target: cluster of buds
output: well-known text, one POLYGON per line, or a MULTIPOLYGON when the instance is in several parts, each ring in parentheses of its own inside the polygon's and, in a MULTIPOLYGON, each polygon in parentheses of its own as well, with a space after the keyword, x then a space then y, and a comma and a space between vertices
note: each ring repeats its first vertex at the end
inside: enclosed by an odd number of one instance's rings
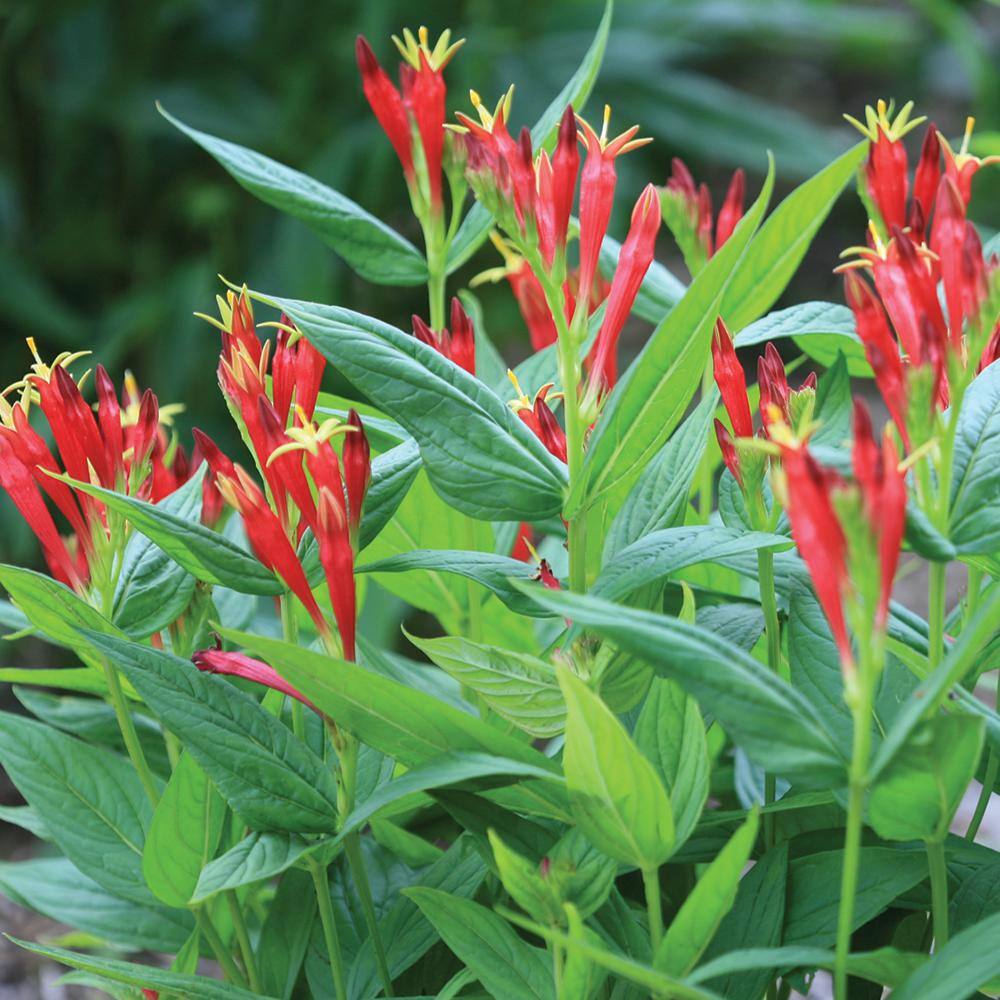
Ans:
POLYGON ((473 322, 464 309, 459 299, 454 297, 451 304, 450 327, 436 332, 418 315, 412 315, 413 332, 417 338, 470 374, 475 375, 476 366, 475 336, 473 322))
POLYGON ((445 31, 434 46, 430 46, 427 28, 421 26, 416 36, 407 28, 402 37, 392 36, 403 60, 400 66, 400 91, 383 70, 367 40, 362 35, 356 39, 356 56, 365 96, 376 118, 389 139, 401 163, 415 213, 422 218, 429 216, 439 218, 442 213, 442 178, 446 157, 446 88, 443 71, 464 41, 451 43, 450 31, 445 31))
POLYGON ((710 190, 704 182, 697 186, 689 169, 681 159, 674 157, 671 164, 672 171, 667 183, 659 192, 663 218, 679 247, 691 274, 695 275, 730 237, 744 213, 745 188, 745 174, 742 168, 736 170, 732 176, 725 198, 716 219, 710 190))
MULTIPOLYGON (((169 425, 179 406, 161 406, 148 388, 141 396, 134 379, 128 374, 120 397, 105 369, 98 365, 95 372, 96 408, 87 403, 80 388, 87 376, 75 381, 68 368, 87 353, 61 353, 50 365, 42 361, 31 338, 27 341, 35 360, 28 374, 0 395, 0 482, 41 544, 45 560, 54 577, 82 594, 88 590, 94 569, 100 568, 103 579, 112 573, 114 558, 124 539, 111 527, 104 503, 56 478, 62 475, 156 503, 188 479, 193 465, 175 441, 169 441, 162 424, 169 425), (40 409, 48 425, 58 458, 28 419, 33 405, 40 409), (70 527, 70 538, 62 537, 45 497, 70 527)), ((206 496, 206 515, 210 517, 215 497, 206 496)))
POLYGON ((967 154, 971 120, 961 149, 956 154, 932 124, 927 130, 911 191, 907 156, 902 138, 924 119, 909 119, 910 103, 892 120, 890 107, 879 101, 877 109, 868 108, 866 125, 854 122, 870 140, 870 151, 863 175, 862 192, 872 214, 867 245, 847 249, 842 256, 855 258, 837 268, 845 273, 846 296, 881 393, 908 448, 920 446, 932 436, 935 413, 947 407, 955 388, 1000 353, 1000 326, 982 314, 997 261, 986 261, 977 231, 967 217, 973 175, 987 162, 967 154), (938 295, 939 284, 944 294, 944 305, 938 295), (872 285, 861 276, 870 272, 872 285))
POLYGON ((353 660, 355 653, 356 599, 353 569, 363 504, 371 476, 370 448, 359 416, 352 409, 345 424, 332 417, 317 425, 314 416, 325 360, 284 317, 279 323, 272 361, 270 341, 260 341, 249 298, 245 292, 220 300, 221 320, 211 320, 223 333, 218 380, 235 419, 249 445, 266 487, 266 493, 248 472, 226 456, 206 434, 194 431, 219 494, 242 518, 251 547, 260 561, 276 574, 303 605, 325 643, 330 644, 333 633, 311 589, 301 560, 299 544, 307 530, 313 534, 324 571, 343 656, 353 660), (343 435, 343 469, 331 442, 343 435))
MULTIPOLYGON (((732 427, 732 433, 719 419, 715 420, 716 436, 724 462, 748 499, 751 515, 756 517, 762 513, 760 489, 766 469, 767 453, 752 444, 755 434, 744 372, 725 322, 719 317, 713 334, 712 349, 714 377, 732 427)), ((758 358, 759 409, 761 418, 760 438, 773 442, 775 431, 790 427, 796 435, 805 436, 812 426, 816 392, 816 377, 812 372, 795 391, 790 388, 782 361, 774 345, 768 342, 764 354, 758 358)))
POLYGON ((819 602, 830 625, 850 693, 855 674, 855 658, 848 631, 848 622, 866 649, 885 630, 894 579, 904 533, 907 490, 891 426, 887 426, 880 446, 875 439, 868 410, 857 400, 854 405, 853 483, 817 462, 805 442, 788 427, 776 424, 772 433, 781 450, 781 472, 776 478, 798 550, 810 573, 819 602))

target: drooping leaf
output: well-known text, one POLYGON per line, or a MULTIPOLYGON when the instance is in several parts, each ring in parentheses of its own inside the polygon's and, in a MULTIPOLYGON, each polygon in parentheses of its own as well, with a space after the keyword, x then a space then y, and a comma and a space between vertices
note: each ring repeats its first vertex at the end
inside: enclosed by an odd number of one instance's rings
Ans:
POLYGON ((244 188, 256 197, 275 208, 302 221, 327 245, 346 261, 361 277, 377 283, 393 285, 413 285, 425 282, 427 274, 426 262, 420 251, 388 226, 343 195, 310 177, 254 151, 195 129, 183 123, 159 107, 163 117, 207 152, 244 188))
POLYGON ((249 696, 221 677, 200 673, 194 665, 167 652, 88 632, 87 639, 121 669, 163 725, 177 735, 232 808, 254 828, 301 833, 330 833, 337 828, 337 787, 328 767, 306 744, 294 737, 290 730, 249 696))
POLYGON ((711 333, 729 280, 763 214, 773 185, 773 163, 761 192, 732 235, 690 284, 684 296, 656 329, 640 353, 613 390, 592 434, 583 470, 567 500, 564 516, 572 517, 605 496, 623 496, 655 453, 662 447, 682 417, 698 385, 708 359, 711 333))
POLYGON ((489 388, 418 339, 387 324, 343 308, 262 296, 257 296, 288 314, 300 330, 355 387, 370 397, 418 441, 424 466, 437 492, 454 508, 482 520, 537 520, 556 514, 561 506, 565 468, 489 388))

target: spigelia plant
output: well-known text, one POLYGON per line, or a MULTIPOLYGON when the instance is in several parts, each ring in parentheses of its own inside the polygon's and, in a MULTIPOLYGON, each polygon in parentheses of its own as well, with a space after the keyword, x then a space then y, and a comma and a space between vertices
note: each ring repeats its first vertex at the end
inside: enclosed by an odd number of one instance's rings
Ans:
POLYGON ((52 646, 63 667, 2 669, 26 712, 0 714, 0 761, 26 802, 1 813, 40 840, 35 858, 0 864, 0 891, 74 930, 48 943, 17 943, 74 969, 69 978, 117 997, 486 997, 506 1000, 785 998, 831 972, 836 996, 929 1000, 1000 990, 1000 859, 979 834, 998 776, 1000 721, 994 702, 1000 621, 1000 268, 969 217, 983 160, 928 125, 912 178, 906 138, 923 120, 880 101, 857 125, 863 139, 770 210, 774 163, 748 206, 742 170, 719 201, 676 159, 664 186, 618 191, 617 160, 645 142, 634 124, 614 136, 610 116, 582 117, 609 36, 610 4, 582 64, 533 128, 518 128, 513 91, 452 114, 444 75, 462 43, 404 30, 398 87, 379 62, 390 46, 357 40, 361 89, 398 158, 422 249, 331 188, 253 152, 171 120, 255 195, 304 222, 366 281, 427 288, 427 309, 406 323, 227 283, 216 310, 219 385, 243 446, 238 455, 199 431, 185 443, 168 407, 75 354, 35 363, 2 397, 0 482, 38 538, 48 573, 2 565, 6 625, 52 646), (855 179, 870 223, 842 261, 846 304, 812 301, 773 311, 834 202, 855 179), (510 370, 489 338, 480 301, 454 274, 482 248, 485 267, 471 283, 506 281, 523 317, 526 358, 510 370), (892 598, 900 575, 926 569, 928 618, 892 598), (663 221, 691 272, 686 286, 654 258, 663 221), (626 324, 653 326, 636 358, 618 350, 626 324), (631 211, 621 244, 609 233, 616 204, 631 211), (352 387, 346 398, 322 390, 332 372, 352 387), (949 569, 964 570, 964 598, 949 590, 949 569))

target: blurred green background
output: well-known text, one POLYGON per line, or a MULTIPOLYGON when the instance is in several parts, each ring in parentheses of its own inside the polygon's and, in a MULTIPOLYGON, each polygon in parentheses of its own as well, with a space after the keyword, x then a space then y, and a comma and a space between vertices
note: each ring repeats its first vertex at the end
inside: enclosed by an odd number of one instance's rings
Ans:
MULTIPOLYGON (((397 0, 352 3, 65 0, 36 0, 3 5, 0 41, 0 97, 5 128, 0 133, 0 306, 6 338, 0 385, 20 377, 29 359, 21 338, 34 334, 46 358, 65 348, 90 348, 113 373, 128 366, 165 401, 186 400, 185 429, 193 422, 224 434, 225 412, 215 384, 216 333, 191 313, 211 310, 219 274, 291 296, 343 303, 403 326, 424 301, 422 290, 366 287, 302 226, 253 200, 205 154, 156 115, 154 99, 194 126, 262 151, 343 191, 418 242, 397 163, 361 96, 353 55, 354 35, 363 31, 391 71, 398 61, 388 36, 408 24, 427 23, 433 34, 450 25, 467 43, 448 71, 450 110, 468 107, 467 90, 474 86, 489 102, 511 82, 517 84, 513 122, 531 122, 572 73, 591 39, 603 5, 579 0, 407 3, 397 0)), ((603 70, 588 110, 596 117, 608 101, 621 128, 638 121, 655 143, 622 161, 616 234, 644 181, 665 182, 671 155, 682 155, 720 198, 730 169, 746 165, 753 190, 769 149, 776 153, 780 195, 858 138, 840 117, 881 96, 912 100, 949 135, 960 135, 967 112, 977 113, 982 143, 997 143, 999 89, 995 64, 1000 8, 989 2, 832 3, 825 0, 619 0, 603 70)), ((864 217, 856 200, 844 198, 783 301, 841 297, 831 270, 841 247, 861 241, 864 217)), ((504 287, 485 289, 489 330, 513 359, 525 352, 526 336, 504 287)), ((12 516, 4 516, 0 558, 33 558, 34 546, 12 516)), ((980 222, 997 226, 997 180, 980 177, 973 211, 980 222)), ((459 277, 463 279, 497 262, 487 247, 459 277)), ((662 259, 683 276, 683 267, 663 238, 662 259)))

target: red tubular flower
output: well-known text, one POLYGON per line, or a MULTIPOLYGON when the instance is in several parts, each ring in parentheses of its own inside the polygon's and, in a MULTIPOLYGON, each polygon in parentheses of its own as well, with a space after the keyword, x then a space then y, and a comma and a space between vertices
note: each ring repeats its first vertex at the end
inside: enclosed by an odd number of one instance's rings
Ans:
POLYGON ((769 432, 777 413, 784 423, 790 426, 792 422, 789 406, 790 400, 790 391, 784 367, 779 354, 772 342, 768 342, 763 355, 758 358, 758 382, 760 393, 759 408, 765 430, 769 432))
POLYGON ((614 139, 607 138, 611 107, 606 106, 600 135, 580 117, 581 138, 587 153, 581 174, 579 210, 580 230, 580 256, 578 309, 586 310, 586 301, 597 271, 601 246, 605 236, 613 204, 616 181, 615 158, 648 143, 651 139, 635 139, 639 126, 633 126, 614 139))
POLYGON ((743 478, 738 455, 732 435, 728 429, 717 417, 714 421, 714 426, 718 445, 725 465, 740 485, 744 485, 743 478))
POLYGON ((716 322, 712 343, 712 349, 714 376, 734 432, 737 437, 746 438, 753 436, 753 423, 747 393, 745 375, 736 353, 732 339, 721 317, 716 322))
POLYGON ((332 606, 340 635, 344 658, 351 661, 355 660, 356 604, 356 591, 353 570, 353 552, 348 526, 343 507, 342 497, 335 496, 327 488, 319 491, 319 528, 317 536, 320 558, 326 577, 332 606))
POLYGON ((371 456, 370 447, 360 415, 353 407, 348 414, 347 425, 354 429, 345 435, 343 449, 344 480, 346 487, 347 511, 347 520, 352 538, 356 545, 357 533, 361 522, 364 500, 371 481, 371 456))
POLYGON ((873 370, 878 388, 908 449, 907 414, 908 409, 906 383, 903 365, 896 342, 892 335, 881 303, 868 284, 856 270, 849 270, 844 273, 846 299, 854 315, 857 332, 864 345, 866 357, 873 370))
POLYGON ((417 315, 412 316, 414 335, 419 339, 469 373, 475 376, 475 339, 472 321, 463 308, 459 299, 454 297, 451 304, 451 330, 446 328, 438 332, 433 331, 425 321, 417 315))
POLYGON ((736 170, 732 177, 723 203, 716 221, 710 190, 706 184, 696 185, 691 172, 682 160, 676 157, 671 160, 672 173, 662 191, 662 204, 664 217, 684 255, 689 268, 694 273, 729 239, 744 213, 745 186, 745 173, 742 168, 736 170))
POLYGON ((547 589, 560 590, 561 586, 559 580, 555 577, 547 560, 541 559, 538 566, 538 571, 534 579, 539 582, 547 589))
POLYGON ((517 398, 508 404, 539 439, 550 453, 565 463, 567 459, 567 442, 565 433, 548 404, 547 397, 554 384, 548 383, 540 388, 532 401, 522 391, 515 374, 509 370, 508 374, 517 394, 517 398))
POLYGON ((284 425, 275 409, 265 396, 258 397, 259 421, 265 444, 264 468, 277 506, 290 516, 290 507, 284 497, 289 497, 301 515, 297 530, 298 538, 304 532, 306 525, 315 526, 317 519, 316 505, 304 470, 301 450, 285 448, 291 439, 286 435, 284 425), (278 491, 282 491, 283 501, 278 503, 278 491))
POLYGON ((323 355, 293 327, 290 320, 283 313, 279 322, 274 356, 271 367, 273 403, 283 425, 287 425, 293 404, 299 408, 309 420, 313 417, 326 361, 323 355))
POLYGON ((844 669, 852 671, 854 661, 842 601, 848 582, 846 540, 831 500, 831 490, 842 483, 837 474, 820 466, 805 446, 782 446, 782 463, 787 485, 787 511, 796 545, 810 573, 818 600, 829 623, 844 669))
POLYGON ((440 212, 442 204, 442 159, 443 155, 446 89, 442 73, 433 67, 424 50, 418 49, 416 67, 405 64, 401 67, 401 77, 404 105, 415 123, 420 138, 427 170, 431 207, 436 212, 440 212))
POLYGON ((557 331, 555 322, 548 307, 543 289, 527 261, 521 259, 520 263, 514 270, 507 270, 506 275, 528 329, 533 349, 537 351, 557 341, 557 331))
POLYGON ((744 214, 745 186, 745 171, 740 167, 734 172, 716 223, 715 246, 716 251, 729 239, 744 214))
POLYGON ((356 57, 365 96, 377 120, 389 139, 403 167, 405 177, 410 186, 414 180, 414 170, 410 124, 402 97, 379 63, 370 45, 364 37, 359 35, 356 40, 356 57))
POLYGON ((518 527, 515 541, 510 553, 510 557, 522 562, 528 562, 532 561, 533 555, 533 549, 534 531, 532 526, 526 522, 521 522, 518 527))
POLYGON ((571 106, 567 105, 560 123, 557 142, 552 161, 552 174, 553 178, 551 199, 554 241, 556 249, 565 249, 568 227, 573 204, 580 159, 578 150, 575 117, 571 106))
POLYGON ((122 425, 122 414, 114 385, 103 365, 98 364, 95 373, 95 382, 98 398, 97 417, 101 435, 104 439, 107 465, 109 472, 113 472, 117 486, 124 485, 125 473, 123 458, 124 448, 124 441, 122 425))
POLYGON ((600 330, 589 358, 591 383, 604 391, 615 384, 617 376, 617 344, 621 331, 634 303, 643 279, 653 259, 656 237, 660 223, 659 201, 655 186, 648 184, 633 209, 630 228, 620 254, 600 330))
POLYGON ((923 240, 923 229, 931 214, 936 198, 941 170, 940 164, 941 156, 941 148, 936 128, 932 122, 927 128, 914 178, 913 193, 913 203, 908 219, 909 224, 919 242, 923 240), (920 225, 914 225, 918 220, 920 225))
POLYGON ((299 701, 314 711, 319 711, 310 700, 290 684, 270 666, 263 662, 241 653, 223 651, 220 647, 195 651, 191 660, 200 672, 239 677, 278 691, 299 701))
POLYGON ((946 175, 953 181, 965 205, 971 200, 971 187, 973 176, 984 166, 1000 163, 1000 156, 992 155, 982 158, 969 154, 968 150, 976 119, 969 117, 966 122, 966 127, 961 146, 957 152, 953 150, 947 140, 941 133, 937 133, 939 141, 944 153, 946 175))

